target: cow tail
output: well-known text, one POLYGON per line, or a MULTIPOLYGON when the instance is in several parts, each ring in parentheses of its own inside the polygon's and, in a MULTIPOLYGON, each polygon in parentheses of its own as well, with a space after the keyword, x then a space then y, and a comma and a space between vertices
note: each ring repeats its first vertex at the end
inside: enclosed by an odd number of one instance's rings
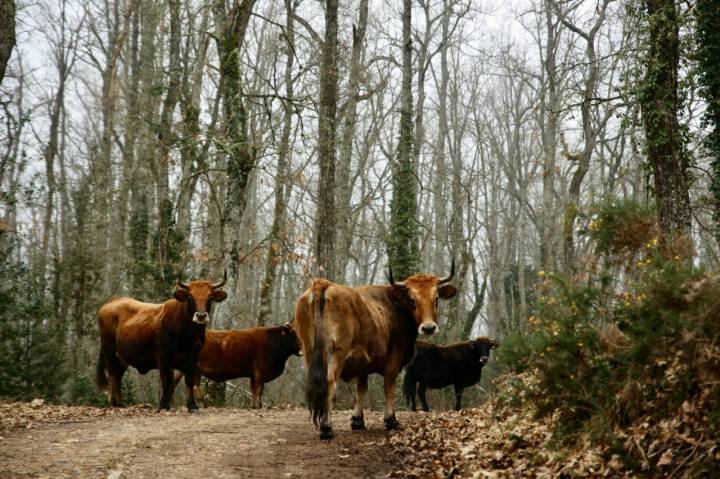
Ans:
POLYGON ((106 368, 105 357, 104 352, 102 346, 99 349, 98 359, 96 366, 96 383, 97 387, 101 390, 106 390, 108 385, 107 377, 105 373, 106 368))
POLYGON ((307 403, 311 413, 314 425, 319 426, 319 421, 328 411, 328 391, 329 387, 327 378, 328 372, 328 362, 322 320, 323 310, 326 302, 325 293, 326 286, 319 282, 315 282, 312 287, 312 295, 314 314, 313 324, 314 328, 314 345, 309 364, 306 395, 307 403))
POLYGON ((416 372, 413 364, 412 363, 406 367, 403 385, 403 389, 405 400, 408 405, 412 405, 412 400, 415 396, 417 389, 417 384, 418 380, 416 372))

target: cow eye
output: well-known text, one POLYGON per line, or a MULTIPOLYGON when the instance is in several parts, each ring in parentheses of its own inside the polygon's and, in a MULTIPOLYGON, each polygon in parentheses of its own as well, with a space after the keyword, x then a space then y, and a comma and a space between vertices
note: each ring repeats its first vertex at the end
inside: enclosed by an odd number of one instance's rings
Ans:
POLYGON ((414 298, 410 297, 409 299, 409 303, 414 306, 416 305, 416 300, 414 298))

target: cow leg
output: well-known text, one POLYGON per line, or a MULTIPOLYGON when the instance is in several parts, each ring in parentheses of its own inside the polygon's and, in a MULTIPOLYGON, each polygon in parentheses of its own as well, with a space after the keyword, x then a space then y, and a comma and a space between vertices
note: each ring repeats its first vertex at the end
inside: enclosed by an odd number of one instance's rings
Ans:
POLYGON ((184 377, 184 373, 183 372, 179 370, 175 370, 173 374, 174 374, 174 378, 173 383, 174 381, 173 387, 173 391, 175 390, 180 382, 183 378, 184 377))
POLYGON ((116 407, 124 407, 124 403, 123 399, 121 385, 122 387, 122 379, 124 374, 127 369, 127 366, 117 361, 113 368, 113 372, 109 374, 109 393, 111 406, 116 407))
POLYGON ((426 390, 427 388, 425 384, 421 383, 419 384, 418 393, 419 397, 422 405, 423 411, 428 412, 430 411, 426 398, 426 390))
POLYGON ((353 416, 351 418, 351 430, 365 430, 364 413, 363 411, 365 403, 365 399, 368 388, 368 376, 361 376, 357 378, 357 397, 353 416))
POLYGON ((465 389, 456 385, 454 387, 455 391, 456 401, 455 407, 455 411, 459 411, 461 408, 462 395, 464 390, 465 389))
POLYGON ((105 361, 108 379, 108 390, 107 388, 108 400, 111 407, 124 407, 121 388, 122 379, 127 367, 116 355, 114 351, 111 353, 107 353, 105 357, 105 361))
POLYGON ((252 377, 251 380, 251 385, 252 399, 251 408, 258 409, 262 407, 262 396, 264 385, 260 378, 252 377))
POLYGON ((202 403, 203 407, 207 407, 201 392, 200 386, 201 380, 201 375, 196 369, 193 385, 193 392, 195 399, 197 403, 202 403))
POLYGON ((328 374, 327 376, 328 384, 327 405, 325 413, 320 420, 320 439, 331 439, 333 436, 331 417, 332 407, 338 381, 343 368, 344 360, 336 353, 332 353, 328 363, 328 374))
POLYGON ((386 429, 390 430, 401 429, 401 428, 396 418, 394 409, 395 399, 395 393, 396 381, 399 371, 396 371, 395 368, 390 368, 385 371, 384 378, 385 404, 384 424, 386 429))
MULTIPOLYGON (((173 390, 174 377, 172 368, 163 364, 159 367, 162 390, 159 406, 159 410, 161 409, 170 410, 173 390)), ((186 385, 188 384, 188 380, 192 383, 192 376, 186 373, 185 376, 186 385)))
POLYGON ((197 403, 195 397, 195 387, 197 383, 195 383, 195 378, 196 374, 195 371, 185 371, 186 401, 186 406, 189 412, 194 411, 198 409, 197 403))

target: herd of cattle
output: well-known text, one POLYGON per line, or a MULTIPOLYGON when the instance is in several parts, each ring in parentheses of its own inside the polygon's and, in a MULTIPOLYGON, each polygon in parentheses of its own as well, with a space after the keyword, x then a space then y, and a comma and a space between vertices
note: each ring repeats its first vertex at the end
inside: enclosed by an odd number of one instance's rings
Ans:
POLYGON ((355 409, 351 419, 352 430, 365 429, 363 414, 369 374, 376 373, 384 377, 385 406, 384 423, 387 429, 399 428, 394 409, 396 379, 406 365, 404 392, 414 411, 417 392, 424 410, 429 410, 425 396, 426 389, 453 385, 456 393, 456 411, 460 409, 463 389, 478 382, 483 368, 497 342, 484 337, 447 346, 438 346, 417 340, 418 335, 430 336, 437 331, 436 308, 439 300, 452 298, 458 292, 451 282, 455 272, 453 259, 450 274, 443 278, 428 274, 417 274, 395 283, 390 268, 387 285, 344 286, 316 278, 296 302, 293 321, 283 326, 224 331, 206 329, 213 303, 222 302, 228 295, 222 290, 228 274, 220 282, 198 281, 187 283, 179 280, 172 298, 161 304, 144 303, 128 297, 113 297, 100 307, 98 314, 100 349, 96 372, 97 386, 107 391, 110 406, 122 406, 121 381, 129 365, 143 374, 154 368, 160 371, 162 391, 159 407, 168 410, 176 384, 184 377, 188 411, 198 408, 200 376, 216 381, 250 377, 253 407, 261 407, 263 386, 281 374, 290 355, 303 355, 307 372, 306 401, 322 439, 332 439, 331 408, 338 380, 356 380, 357 390, 355 409))

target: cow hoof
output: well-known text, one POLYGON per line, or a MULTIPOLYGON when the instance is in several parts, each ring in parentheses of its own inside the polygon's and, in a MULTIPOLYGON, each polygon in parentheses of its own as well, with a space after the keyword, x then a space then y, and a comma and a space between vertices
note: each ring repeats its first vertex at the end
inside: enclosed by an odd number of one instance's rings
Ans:
POLYGON ((320 426, 320 439, 324 440, 328 440, 333 438, 333 431, 331 426, 329 425, 324 425, 324 424, 320 426))
POLYGON ((160 405, 158 409, 158 412, 166 411, 170 411, 171 408, 170 405, 160 405))
POLYGON ((192 405, 187 405, 187 409, 189 413, 193 413, 198 411, 199 407, 195 404, 192 405))
POLYGON ((385 418, 384 421, 385 428, 388 430, 400 430, 402 429, 394 414, 393 415, 385 418))
POLYGON ((351 419, 351 429, 354 430, 364 430, 366 429, 363 416, 352 416, 351 419))

